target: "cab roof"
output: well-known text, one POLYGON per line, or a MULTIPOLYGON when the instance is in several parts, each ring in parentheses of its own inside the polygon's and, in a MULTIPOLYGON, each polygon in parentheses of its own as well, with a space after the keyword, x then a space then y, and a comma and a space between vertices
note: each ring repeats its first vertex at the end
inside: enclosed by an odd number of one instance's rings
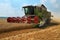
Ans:
POLYGON ((29 6, 24 6, 23 8, 31 7, 35 7, 31 5, 29 6))

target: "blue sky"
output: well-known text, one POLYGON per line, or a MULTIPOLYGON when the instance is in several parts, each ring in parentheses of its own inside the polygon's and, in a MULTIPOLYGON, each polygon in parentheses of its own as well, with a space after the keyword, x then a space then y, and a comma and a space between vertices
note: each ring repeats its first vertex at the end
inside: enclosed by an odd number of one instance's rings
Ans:
POLYGON ((23 11, 22 7, 28 5, 39 5, 44 4, 48 9, 48 10, 52 12, 52 15, 59 17, 60 17, 60 0, 0 0, 0 18, 2 15, 2 17, 15 16, 15 17, 19 16, 23 16, 24 15, 24 11, 23 11))

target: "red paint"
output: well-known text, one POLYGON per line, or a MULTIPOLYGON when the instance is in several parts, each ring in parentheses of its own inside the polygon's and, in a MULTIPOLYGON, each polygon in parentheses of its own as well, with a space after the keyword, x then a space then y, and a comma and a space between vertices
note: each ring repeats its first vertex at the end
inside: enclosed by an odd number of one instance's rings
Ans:
MULTIPOLYGON (((31 17, 30 15, 29 17, 25 18, 26 17, 19 18, 21 17, 9 17, 7 18, 7 22, 18 23, 25 23, 27 20, 27 23, 31 23, 32 22, 31 17)), ((39 20, 38 16, 35 16, 33 22, 37 24, 38 22, 39 24, 39 20)))
POLYGON ((26 19, 25 17, 22 17, 21 21, 23 22, 21 23, 25 23, 26 19))
POLYGON ((16 20, 17 23, 20 23, 21 22, 21 18, 19 17, 17 17, 16 20))
POLYGON ((39 19, 38 16, 35 16, 34 19, 34 23, 37 23, 35 24, 39 23, 39 19))
POLYGON ((7 20, 7 22, 13 22, 13 21, 12 17, 8 17, 7 20))
POLYGON ((31 18, 30 15, 27 19, 27 23, 31 23, 31 18))

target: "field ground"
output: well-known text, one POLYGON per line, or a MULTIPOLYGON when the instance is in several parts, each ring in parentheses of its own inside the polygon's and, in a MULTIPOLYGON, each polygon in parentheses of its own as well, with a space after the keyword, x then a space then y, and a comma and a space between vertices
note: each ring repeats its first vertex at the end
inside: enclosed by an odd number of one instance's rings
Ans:
POLYGON ((0 19, 0 40, 60 40, 60 20, 57 19, 55 19, 48 25, 46 27, 43 27, 43 28, 32 28, 32 25, 29 25, 29 24, 20 24, 20 23, 8 23, 6 22, 6 19, 0 19), (14 28, 14 30, 9 27, 16 27, 16 28, 14 28), (8 31, 6 31, 6 32, 4 31, 5 30, 7 29, 8 31), (18 29, 18 27, 20 27, 20 29, 18 29), (8 30, 10 28, 11 30, 8 30), (1 31, 4 31, 4 32, 1 32, 1 31), (15 30, 17 28, 17 30, 15 30), (6 29, 3 28, 6 28, 6 29))

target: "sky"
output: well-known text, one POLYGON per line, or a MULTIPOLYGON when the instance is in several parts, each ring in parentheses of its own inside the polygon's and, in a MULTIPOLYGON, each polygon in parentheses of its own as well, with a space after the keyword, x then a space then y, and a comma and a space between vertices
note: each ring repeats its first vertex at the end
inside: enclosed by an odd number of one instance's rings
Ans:
POLYGON ((42 4, 43 4, 47 7, 48 11, 52 12, 52 15, 59 17, 60 17, 60 0, 0 0, 0 17, 17 17, 17 16, 21 17, 25 15, 24 12, 24 11, 22 7, 24 6, 31 5, 38 5, 38 6, 42 4))

